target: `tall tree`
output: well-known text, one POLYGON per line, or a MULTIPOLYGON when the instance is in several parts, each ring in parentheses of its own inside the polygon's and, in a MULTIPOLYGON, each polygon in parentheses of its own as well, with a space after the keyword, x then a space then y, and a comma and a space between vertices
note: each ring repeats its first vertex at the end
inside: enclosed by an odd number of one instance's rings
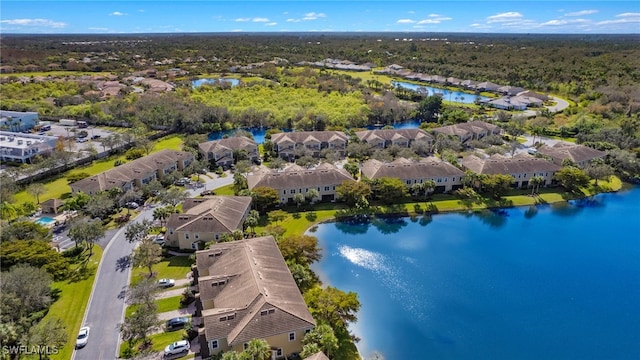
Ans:
POLYGON ((316 237, 307 235, 292 235, 283 238, 278 241, 278 245, 285 260, 292 261, 299 264, 307 265, 307 266, 316 261, 320 260, 322 256, 316 237))
POLYGON ((253 189, 251 195, 254 201, 256 207, 258 211, 263 212, 270 208, 279 204, 279 198, 277 190, 270 187, 261 186, 253 189))
POLYGON ((248 342, 247 347, 243 352, 248 355, 248 360, 265 360, 271 357, 271 349, 268 343, 263 339, 253 339, 248 342))
POLYGON ((170 217, 173 212, 173 209, 167 206, 168 207, 156 207, 153 212, 153 219, 155 220, 159 220, 162 227, 164 224, 168 217, 170 217))
POLYGON ((32 183, 26 189, 29 194, 33 195, 36 199, 36 203, 40 205, 40 195, 44 194, 46 191, 46 186, 41 183, 32 183))
POLYGON ((158 263, 162 260, 162 247, 159 245, 154 243, 149 239, 144 239, 138 247, 134 249, 133 258, 133 266, 146 267, 149 272, 149 277, 153 277, 153 271, 152 266, 158 263))
POLYGON ((543 185, 545 182, 544 178, 540 176, 533 176, 529 181, 529 182, 528 186, 532 188, 532 191, 531 195, 532 195, 538 191, 541 185, 543 185))
POLYGON ((131 243, 138 241, 143 241, 148 234, 151 228, 152 223, 148 219, 144 219, 140 221, 133 222, 127 225, 125 232, 125 238, 131 243))
POLYGON ((244 227, 252 229, 252 232, 255 233, 255 227, 258 225, 260 216, 259 212, 255 210, 251 210, 245 219, 244 223, 244 227))
MULTIPOLYGON (((29 346, 35 346, 41 349, 58 349, 63 347, 67 341, 68 337, 65 324, 61 319, 54 317, 51 317, 44 319, 29 331, 29 346)), ((39 359, 48 358, 48 355, 43 352, 38 352, 39 359)))
POLYGON ((346 293, 336 288, 329 286, 322 288, 318 286, 311 289, 304 294, 304 298, 315 320, 326 323, 334 329, 342 328, 346 328, 348 322, 355 322, 357 318, 356 314, 361 306, 356 293, 352 292, 346 293))
POLYGON ((181 188, 175 187, 171 187, 166 193, 162 194, 160 201, 164 204, 168 204, 174 207, 186 199, 188 195, 187 191, 181 188))
POLYGON ((161 325, 158 319, 157 307, 154 302, 141 304, 132 315, 126 317, 120 327, 122 339, 129 343, 130 349, 138 341, 142 341, 143 345, 148 345, 150 341, 147 337, 161 325))
POLYGON ((88 245, 90 251, 90 255, 92 255, 93 245, 105 236, 105 229, 100 219, 90 220, 86 218, 76 218, 72 223, 69 229, 68 235, 70 239, 76 242, 76 246, 81 243, 84 243, 88 245))
POLYGON ((303 340, 303 344, 317 344, 322 352, 330 358, 334 356, 339 347, 338 339, 335 335, 334 331, 329 325, 325 324, 318 324, 312 331, 305 335, 303 340))
POLYGON ((372 191, 370 186, 362 181, 358 182, 350 180, 346 180, 336 188, 336 193, 339 199, 345 203, 350 206, 354 206, 362 202, 367 200, 371 195, 372 191))
POLYGON ((401 200, 406 196, 407 196, 408 192, 406 185, 400 179, 396 178, 391 178, 383 177, 375 180, 372 187, 373 193, 385 203, 388 204, 392 204, 401 200))
POLYGON ((435 122, 441 110, 442 106, 442 97, 438 95, 432 95, 423 99, 419 104, 416 111, 415 118, 421 121, 431 122, 435 122))
POLYGON ((590 180, 588 175, 586 175, 584 171, 576 167, 568 166, 564 167, 555 173, 555 177, 561 185, 569 191, 574 192, 578 191, 582 187, 588 186, 590 180))

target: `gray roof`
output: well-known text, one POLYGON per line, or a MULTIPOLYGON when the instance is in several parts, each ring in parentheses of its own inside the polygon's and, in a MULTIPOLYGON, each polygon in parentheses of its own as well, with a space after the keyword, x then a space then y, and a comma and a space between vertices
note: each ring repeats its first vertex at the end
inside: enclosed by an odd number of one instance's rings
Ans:
POLYGON ((210 249, 196 252, 196 263, 199 276, 200 301, 205 304, 212 299, 215 307, 203 310, 204 329, 208 340, 226 338, 230 345, 241 344, 255 338, 264 338, 293 331, 311 328, 315 323, 297 286, 272 236, 255 238, 212 245, 210 249), (228 316, 234 314, 232 320, 220 320, 223 315, 228 316))
POLYGON ((459 176, 464 176, 464 172, 453 165, 447 162, 434 157, 430 157, 415 161, 403 158, 399 158, 392 162, 388 163, 384 163, 374 159, 366 161, 362 166, 361 170, 363 175, 370 179, 374 179, 384 177, 389 177, 403 179, 432 178, 433 177, 459 176))
POLYGON ((355 180, 346 170, 337 168, 336 166, 328 163, 323 163, 312 169, 305 169, 298 166, 293 166, 282 171, 273 170, 268 172, 249 174, 247 178, 248 182, 248 188, 252 189, 256 187, 265 186, 277 189, 283 189, 326 186, 340 184, 346 180, 355 180))
POLYGON ((305 358, 302 360, 329 360, 329 358, 321 351, 317 353, 316 353, 305 358))
POLYGON ((253 140, 247 137, 241 136, 233 137, 201 143, 199 144, 199 148, 202 152, 207 153, 214 153, 220 150, 230 150, 243 149, 247 147, 257 147, 257 143, 253 140))
POLYGON ((604 157, 606 153, 602 151, 581 145, 559 142, 552 146, 543 146, 538 149, 538 153, 560 160, 570 159, 572 162, 578 163, 604 157))
POLYGON ((442 133, 449 135, 462 136, 469 133, 476 134, 487 131, 491 132, 491 133, 500 131, 500 127, 486 122, 480 121, 468 121, 470 122, 461 123, 435 128, 432 131, 442 133))
POLYGON ((176 231, 211 232, 215 233, 232 232, 237 229, 241 229, 245 214, 248 210, 251 204, 252 198, 248 196, 209 196, 200 198, 189 198, 184 201, 182 214, 172 214, 167 221, 167 227, 172 228, 176 231))
POLYGON ((110 189, 116 187, 121 187, 125 184, 139 178, 144 174, 166 168, 168 165, 194 158, 193 154, 183 151, 165 149, 158 152, 139 158, 96 175, 77 181, 70 185, 71 187, 87 193, 93 193, 110 189))
POLYGON ((329 142, 337 140, 348 141, 348 136, 344 132, 338 131, 296 131, 292 132, 285 132, 281 133, 273 134, 271 138, 272 143, 277 144, 284 141, 288 140, 297 143, 303 143, 307 141, 314 140, 321 142, 329 142))
POLYGON ((397 140, 398 138, 403 137, 409 140, 420 140, 429 141, 433 140, 433 137, 422 129, 380 129, 376 130, 371 130, 359 131, 355 133, 361 141, 370 141, 377 138, 387 141, 397 140))
POLYGON ((473 155, 463 158, 462 165, 472 171, 479 174, 503 174, 507 175, 512 174, 540 172, 554 172, 561 169, 561 167, 549 161, 539 158, 533 157, 523 153, 512 158, 508 158, 498 154, 496 154, 486 159, 481 159, 473 155))

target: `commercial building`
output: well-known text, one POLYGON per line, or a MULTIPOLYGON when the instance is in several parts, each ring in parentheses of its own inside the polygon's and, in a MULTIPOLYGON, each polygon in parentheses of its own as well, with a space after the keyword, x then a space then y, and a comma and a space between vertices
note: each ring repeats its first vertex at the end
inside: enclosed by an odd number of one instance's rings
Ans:
POLYGON ((43 155, 50 154, 55 148, 58 138, 52 136, 48 136, 32 134, 28 134, 4 131, 0 131, 0 159, 4 162, 11 162, 30 163, 32 158, 37 155, 43 155))

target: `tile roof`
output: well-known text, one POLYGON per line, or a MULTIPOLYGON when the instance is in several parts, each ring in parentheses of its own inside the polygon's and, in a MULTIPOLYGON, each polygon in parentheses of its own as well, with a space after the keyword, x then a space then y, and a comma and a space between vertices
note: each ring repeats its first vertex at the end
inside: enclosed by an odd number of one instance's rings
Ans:
POLYGON ((316 353, 305 358, 302 360, 329 360, 329 358, 321 351, 317 353, 316 353))
POLYGON ((545 155, 561 160, 568 159, 576 163, 578 163, 604 157, 606 153, 602 151, 585 146, 576 144, 571 144, 562 142, 558 142, 553 146, 543 146, 538 149, 538 153, 545 155))
POLYGON ((295 143, 303 143, 307 141, 314 140, 321 142, 330 142, 338 140, 348 141, 348 136, 344 132, 338 131, 295 131, 293 132, 285 132, 281 133, 273 134, 271 138, 271 142, 275 144, 288 140, 295 143))
POLYGON ((196 263, 200 276, 198 280, 202 304, 213 299, 214 308, 204 309, 202 313, 206 335, 208 339, 226 338, 230 345, 241 344, 255 338, 264 338, 297 330, 311 328, 315 323, 293 278, 272 236, 262 237, 212 245, 210 249, 196 252, 196 263), (228 319, 220 319, 225 315, 228 319), (228 315, 233 315, 230 320, 228 315))
POLYGON ((446 133, 444 134, 455 136, 462 136, 470 133, 473 134, 477 134, 482 133, 488 131, 492 133, 500 131, 500 127, 486 122, 480 121, 468 121, 470 122, 461 123, 435 128, 432 130, 435 132, 446 133))
POLYGON ((137 159, 90 177, 74 182, 70 186, 86 193, 108 190, 115 187, 121 187, 125 184, 139 178, 144 175, 153 172, 166 168, 168 165, 194 158, 193 154, 188 152, 165 149, 137 159))
POLYGON ((369 141, 373 139, 381 139, 387 141, 395 140, 403 137, 409 140, 420 140, 429 141, 433 140, 433 137, 422 129, 380 129, 376 130, 371 130, 359 131, 355 133, 361 141, 369 141))
POLYGON ((452 176, 464 176, 464 172, 453 165, 447 162, 434 157, 430 157, 415 161, 403 158, 399 158, 392 162, 388 163, 384 163, 374 159, 366 161, 362 166, 362 174, 370 179, 374 179, 382 177, 389 177, 403 179, 411 179, 437 177, 452 176))
POLYGON ((245 147, 249 146, 257 148, 257 143, 253 140, 247 137, 243 136, 238 136, 236 137, 231 137, 223 139, 205 142, 198 145, 200 150, 206 153, 214 153, 220 150, 226 149, 230 150, 247 148, 245 147))
POLYGON ((508 158, 498 154, 496 154, 486 159, 481 159, 473 155, 463 158, 462 165, 472 171, 479 174, 513 174, 539 172, 554 172, 560 170, 561 167, 549 161, 522 153, 512 158, 508 158))
POLYGON ((182 214, 172 214, 167 221, 167 227, 173 228, 176 231, 211 232, 216 233, 231 232, 242 227, 242 223, 244 219, 244 215, 250 207, 252 198, 248 196, 209 196, 200 198, 189 198, 184 201, 182 214))
POLYGON ((326 163, 311 169, 306 169, 298 167, 291 167, 282 171, 277 171, 249 174, 247 178, 248 182, 248 188, 251 189, 261 186, 265 186, 277 189, 285 189, 303 187, 313 187, 333 185, 338 185, 347 180, 355 180, 346 170, 338 168, 334 165, 326 163))

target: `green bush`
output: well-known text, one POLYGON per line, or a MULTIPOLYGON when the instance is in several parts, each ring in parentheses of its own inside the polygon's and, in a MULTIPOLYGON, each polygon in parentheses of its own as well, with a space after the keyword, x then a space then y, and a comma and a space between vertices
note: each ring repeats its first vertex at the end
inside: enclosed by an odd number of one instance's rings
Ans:
POLYGON ((134 148, 129 150, 125 153, 125 158, 128 160, 132 160, 140 158, 144 156, 145 155, 145 151, 142 149, 138 148, 134 148))
POLYGON ((119 159, 115 161, 114 162, 114 167, 116 167, 124 164, 125 162, 123 160, 119 159))
POLYGON ((67 176, 68 183, 70 183, 70 184, 75 182, 86 178, 90 176, 90 174, 85 172, 81 172, 79 173, 71 174, 67 176))

